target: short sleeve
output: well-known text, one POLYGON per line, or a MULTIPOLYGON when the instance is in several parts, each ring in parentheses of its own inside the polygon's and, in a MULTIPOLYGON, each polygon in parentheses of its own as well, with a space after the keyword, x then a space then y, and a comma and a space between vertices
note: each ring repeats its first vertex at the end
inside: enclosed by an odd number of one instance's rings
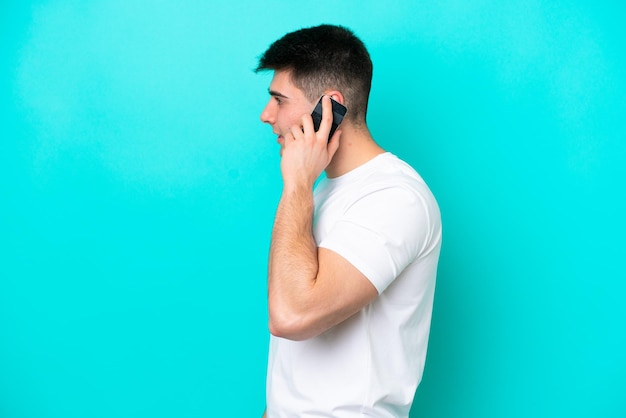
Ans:
POLYGON ((380 294, 410 263, 414 261, 427 246, 432 236, 432 228, 427 202, 420 192, 408 187, 396 186, 373 190, 365 194, 350 205, 335 223, 319 245, 341 255, 370 280, 380 294))

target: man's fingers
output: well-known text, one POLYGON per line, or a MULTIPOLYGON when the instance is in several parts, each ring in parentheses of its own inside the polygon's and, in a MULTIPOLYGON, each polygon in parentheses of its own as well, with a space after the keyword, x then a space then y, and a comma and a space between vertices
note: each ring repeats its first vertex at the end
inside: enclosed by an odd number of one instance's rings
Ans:
POLYGON ((341 130, 337 130, 333 135, 328 144, 328 151, 329 159, 333 159, 332 158, 338 149, 342 132, 341 130))
POLYGON ((290 131, 287 135, 290 137, 289 139, 297 141, 297 140, 302 139, 304 138, 304 134, 302 130, 299 126, 295 125, 291 127, 290 131))
POLYGON ((301 117, 302 122, 302 128, 303 132, 314 132, 314 128, 313 121, 311 116, 307 114, 306 114, 301 117))
POLYGON ((325 134, 324 138, 327 139, 332 126, 333 116, 332 105, 330 96, 325 95, 322 99, 322 120, 320 126, 319 133, 325 134))

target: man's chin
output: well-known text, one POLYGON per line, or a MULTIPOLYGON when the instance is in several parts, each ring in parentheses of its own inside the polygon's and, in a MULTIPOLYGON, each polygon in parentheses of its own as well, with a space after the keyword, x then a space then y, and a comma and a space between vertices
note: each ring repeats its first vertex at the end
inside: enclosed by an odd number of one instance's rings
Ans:
POLYGON ((280 147, 280 156, 282 157, 283 152, 284 148, 284 138, 281 134, 277 139, 277 142, 280 147))

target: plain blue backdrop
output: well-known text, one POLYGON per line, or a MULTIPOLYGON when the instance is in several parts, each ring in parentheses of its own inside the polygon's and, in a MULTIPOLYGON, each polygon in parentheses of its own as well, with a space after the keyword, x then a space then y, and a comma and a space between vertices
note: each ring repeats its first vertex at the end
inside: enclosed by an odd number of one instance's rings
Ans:
POLYGON ((253 417, 262 414, 268 336, 265 293, 266 263, 273 214, 281 188, 278 148, 270 128, 259 123, 271 75, 254 75, 257 56, 285 32, 324 22, 350 26, 370 48, 375 70, 368 122, 380 145, 411 163, 426 179, 440 202, 444 223, 444 239, 427 364, 411 417, 624 417, 626 361, 624 245, 625 224, 626 62, 624 6, 617 2, 565 1, 389 1, 241 2, 113 0, 80 1, 5 1, 0 8, 0 418, 253 417))

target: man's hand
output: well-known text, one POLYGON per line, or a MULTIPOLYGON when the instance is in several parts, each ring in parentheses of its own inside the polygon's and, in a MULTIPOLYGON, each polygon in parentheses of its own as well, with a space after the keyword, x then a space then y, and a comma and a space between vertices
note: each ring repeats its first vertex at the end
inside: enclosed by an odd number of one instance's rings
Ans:
POLYGON ((330 163, 339 146, 340 130, 336 131, 332 138, 328 142, 328 137, 332 124, 333 115, 330 97, 325 96, 322 101, 322 119, 319 130, 315 133, 311 116, 307 114, 301 118, 302 126, 294 125, 285 136, 285 143, 281 163, 281 168, 285 189, 290 191, 300 187, 310 190, 321 173, 330 163))

